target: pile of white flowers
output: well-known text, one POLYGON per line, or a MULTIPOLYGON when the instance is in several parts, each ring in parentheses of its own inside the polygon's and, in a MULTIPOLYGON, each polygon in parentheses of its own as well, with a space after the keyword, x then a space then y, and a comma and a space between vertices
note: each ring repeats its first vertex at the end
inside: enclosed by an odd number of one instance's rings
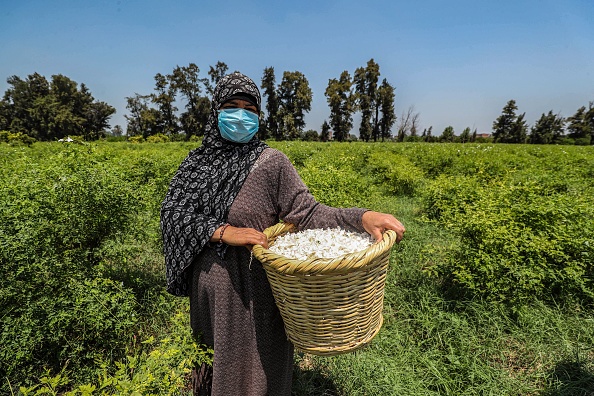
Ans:
POLYGON ((278 237, 270 248, 271 252, 293 259, 304 260, 310 258, 335 258, 346 254, 364 250, 374 242, 368 234, 351 232, 338 228, 332 229, 311 229, 293 233, 287 233, 278 237))

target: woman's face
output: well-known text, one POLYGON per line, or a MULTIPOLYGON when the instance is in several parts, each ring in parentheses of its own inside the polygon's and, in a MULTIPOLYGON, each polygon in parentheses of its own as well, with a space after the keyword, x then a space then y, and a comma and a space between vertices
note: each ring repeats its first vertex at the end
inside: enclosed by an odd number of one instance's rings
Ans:
POLYGON ((239 108, 258 114, 258 110, 256 106, 246 100, 233 98, 227 101, 221 105, 220 109, 230 109, 239 108))

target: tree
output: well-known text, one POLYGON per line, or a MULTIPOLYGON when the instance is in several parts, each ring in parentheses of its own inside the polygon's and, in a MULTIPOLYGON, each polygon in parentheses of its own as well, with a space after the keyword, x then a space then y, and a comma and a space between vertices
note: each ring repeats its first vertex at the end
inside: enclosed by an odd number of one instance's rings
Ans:
POLYGON ((585 116, 586 119, 589 124, 590 128, 590 144, 594 146, 594 102, 589 102, 589 109, 585 116))
POLYGON ((83 136, 85 140, 96 140, 105 136, 106 131, 108 130, 110 126, 108 120, 115 111, 113 107, 104 102, 91 102, 85 109, 85 115, 83 123, 83 136))
POLYGON ((115 125, 112 129, 111 134, 116 137, 119 137, 123 135, 123 130, 121 126, 119 125, 115 125))
POLYGON ((589 125, 590 133, 590 145, 594 145, 594 102, 589 102, 589 109, 586 114, 585 117, 589 125))
POLYGON ((319 141, 319 137, 318 132, 312 129, 308 129, 303 135, 302 140, 307 141, 319 141))
POLYGON ((17 76, 10 76, 7 81, 11 87, 6 91, 0 104, 0 126, 5 129, 26 134, 39 140, 54 140, 70 135, 77 136, 83 136, 87 139, 96 139, 104 135, 109 125, 108 121, 116 109, 104 102, 96 102, 88 88, 82 83, 79 88, 77 83, 69 78, 60 74, 52 76, 51 82, 37 72, 30 75, 24 80, 17 76))
POLYGON ((179 116, 182 131, 186 134, 187 139, 194 135, 202 135, 209 117, 210 109, 210 100, 202 95, 202 90, 201 85, 206 86, 209 80, 199 77, 200 69, 196 64, 191 63, 187 66, 182 67, 176 66, 169 77, 172 88, 182 96, 186 101, 186 111, 179 116))
POLYGON ((330 126, 326 120, 322 124, 320 136, 320 140, 324 142, 328 141, 330 138, 330 126))
POLYGON ((281 120, 285 134, 286 138, 289 140, 298 140, 301 136, 299 128, 295 124, 295 119, 289 114, 285 114, 281 120))
MULTIPOLYGON (((383 79, 382 83, 378 90, 378 100, 379 108, 381 111, 382 116, 379 122, 379 130, 382 141, 386 138, 391 138, 391 129, 396 121, 396 118, 394 102, 394 87, 389 84, 386 79, 383 79)), ((416 132, 416 121, 413 123, 416 132)), ((418 114, 415 115, 415 120, 418 119, 418 114)))
POLYGON ((362 140, 369 141, 372 134, 372 130, 371 117, 372 113, 371 104, 371 99, 367 94, 367 88, 366 86, 367 82, 365 76, 365 68, 360 67, 356 69, 353 79, 359 109, 361 110, 362 115, 359 130, 359 135, 362 140))
POLYGON ((430 127, 424 130, 423 135, 424 141, 429 142, 433 141, 432 130, 432 126, 430 126, 430 127))
POLYGON ((525 112, 517 117, 515 122, 512 125, 511 133, 512 143, 526 143, 528 129, 528 125, 524 119, 525 112))
POLYGON ((493 134, 494 142, 503 143, 525 143, 528 129, 526 122, 524 121, 525 113, 521 115, 516 115, 517 106, 515 100, 510 100, 503 109, 502 113, 493 124, 493 134))
POLYGON ((280 140, 283 138, 279 125, 280 104, 276 88, 276 81, 274 69, 273 67, 266 67, 264 71, 261 84, 261 88, 263 89, 263 96, 266 97, 266 107, 267 115, 265 124, 266 126, 266 135, 272 135, 275 139, 280 140))
POLYGON ((83 112, 94 100, 84 85, 79 93, 77 83, 65 76, 59 74, 53 76, 50 85, 50 95, 47 99, 43 101, 43 107, 48 110, 47 136, 48 140, 59 139, 68 136, 80 136, 84 135, 85 118, 83 112))
POLYGON ((353 115, 355 107, 355 97, 351 89, 353 84, 350 75, 348 71, 343 71, 338 79, 330 79, 325 92, 330 109, 330 124, 333 130, 333 140, 342 141, 346 140, 353 125, 353 115))
POLYGON ((411 138, 412 137, 414 137, 418 136, 418 131, 420 118, 420 114, 419 113, 415 113, 413 116, 411 123, 410 130, 409 129, 411 138))
POLYGON ((590 102, 587 110, 585 106, 580 107, 575 114, 567 118, 568 126, 567 124, 568 137, 575 139, 577 144, 594 144, 594 102, 590 102))
POLYGON ((453 142, 455 137, 454 130, 455 129, 451 126, 447 126, 444 130, 439 138, 440 142, 453 142))
MULTIPOLYGON (((44 77, 37 73, 28 76, 26 81, 17 76, 10 76, 6 81, 12 88, 7 89, 2 100, 2 106, 0 109, 2 112, 2 123, 0 130, 9 130, 15 133, 24 133, 39 139, 38 133, 32 131, 39 130, 34 119, 36 118, 32 111, 36 100, 45 97, 49 95, 49 83, 44 77)), ((40 111, 36 109, 35 112, 40 111)))
POLYGON ((493 134, 494 142, 500 142, 505 143, 511 141, 511 127, 516 118, 516 113, 517 107, 514 100, 510 100, 503 109, 502 113, 493 124, 493 134))
POLYGON ((140 135, 146 138, 159 132, 158 125, 158 121, 160 117, 159 111, 149 106, 149 105, 152 96, 135 94, 133 97, 126 97, 127 103, 126 107, 131 114, 124 116, 128 122, 127 127, 127 136, 136 136, 140 135))
POLYGON ((470 127, 466 127, 462 132, 459 137, 460 142, 463 143, 469 142, 471 139, 470 127))
POLYGON ((17 76, 12 76, 7 79, 8 84, 13 86, 5 92, 1 103, 2 119, 3 124, 0 129, 9 130, 15 133, 19 133, 27 134, 37 139, 41 139, 45 140, 46 130, 43 125, 44 121, 35 113, 44 112, 44 109, 39 109, 41 103, 46 97, 50 96, 50 86, 46 78, 37 73, 30 75, 24 80, 17 76))
POLYGON ((563 134, 565 121, 561 116, 553 114, 550 110, 546 116, 543 112, 530 131, 529 143, 536 144, 550 144, 559 142, 563 134))
POLYGON ((356 69, 353 78, 353 82, 355 86, 356 98, 358 107, 362 112, 361 123, 359 129, 360 139, 368 141, 372 135, 375 141, 379 136, 379 121, 378 123, 379 111, 378 80, 380 75, 379 65, 371 58, 367 63, 366 67, 360 67, 356 69))
POLYGON ((412 105, 405 111, 403 111, 398 127, 398 132, 397 137, 398 141, 404 141, 407 134, 414 136, 418 133, 417 132, 420 115, 417 112, 416 114, 414 105, 412 105))
POLYGON ((156 93, 151 96, 153 103, 155 103, 160 114, 158 121, 159 128, 159 132, 168 135, 176 134, 179 129, 176 113, 178 109, 173 104, 176 99, 176 93, 175 84, 171 84, 171 79, 159 73, 154 76, 156 85, 155 88, 156 93))
POLYGON ((20 133, 27 134, 37 139, 44 139, 46 134, 40 123, 39 113, 44 111, 40 106, 40 100, 49 96, 50 92, 49 82, 42 76, 37 73, 30 75, 24 80, 15 75, 8 78, 6 82, 13 87, 7 90, 4 95, 1 108, 2 114, 2 125, 0 129, 5 130, 9 130, 15 133, 20 133))
POLYGON ((31 118, 33 122, 30 130, 31 136, 39 140, 57 140, 67 136, 79 136, 83 134, 83 127, 84 119, 72 113, 66 104, 60 103, 55 96, 49 95, 48 96, 36 99, 33 108, 30 109, 31 118))
POLYGON ((311 105, 313 94, 308 81, 302 73, 297 71, 293 72, 284 71, 283 78, 278 88, 278 95, 280 108, 279 113, 281 122, 280 126, 283 130, 285 134, 290 135, 290 129, 293 128, 300 134, 305 126, 304 113, 311 111, 311 105), (291 125, 286 122, 290 117, 291 125))
POLYGON ((226 64, 218 61, 215 68, 211 66, 209 73, 210 79, 199 77, 200 69, 196 64, 192 63, 185 67, 176 66, 171 74, 165 75, 158 73, 155 77, 156 86, 153 95, 136 95, 127 99, 127 108, 133 113, 125 118, 131 122, 127 129, 130 135, 143 135, 145 138, 156 133, 164 133, 176 136, 179 131, 184 131, 186 140, 195 135, 202 135, 210 115, 211 100, 202 94, 203 86, 211 95, 214 88, 213 83, 216 84, 225 75, 228 68, 226 64), (178 93, 185 101, 185 112, 178 114, 178 109, 175 105, 178 93))
POLYGON ((223 62, 217 61, 215 67, 211 66, 210 67, 208 74, 211 80, 209 81, 205 79, 204 82, 208 94, 212 97, 213 93, 214 93, 214 89, 222 77, 226 75, 228 70, 228 66, 223 62))

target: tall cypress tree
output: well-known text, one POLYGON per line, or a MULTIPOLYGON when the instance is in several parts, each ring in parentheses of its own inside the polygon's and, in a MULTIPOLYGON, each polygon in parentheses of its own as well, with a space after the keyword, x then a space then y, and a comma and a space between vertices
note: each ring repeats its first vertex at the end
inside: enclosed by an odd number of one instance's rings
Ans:
POLYGON ((386 138, 391 138, 391 129, 396 121, 395 107, 394 102, 395 95, 394 94, 395 88, 386 81, 384 78, 378 92, 378 107, 381 111, 381 118, 379 122, 379 130, 382 141, 386 138))
POLYGON ((324 142, 328 141, 330 137, 330 126, 326 120, 325 120, 322 125, 321 129, 320 140, 324 142))
POLYGON ((351 89, 353 84, 350 75, 348 71, 343 71, 339 79, 330 79, 325 92, 330 109, 330 124, 333 130, 333 139, 339 141, 343 141, 347 139, 350 131, 353 126, 353 115, 355 107, 355 97, 351 89))
POLYGON ((365 141, 369 141, 372 135, 373 130, 371 120, 372 122, 372 111, 371 104, 372 100, 368 94, 366 74, 366 68, 360 67, 355 70, 353 79, 355 87, 358 108, 361 112, 361 122, 359 128, 359 138, 365 141))
POLYGON ((261 87, 263 90, 263 95, 266 99, 266 107, 267 115, 265 125, 266 132, 265 135, 271 135, 277 140, 282 140, 282 131, 279 130, 279 100, 276 87, 276 81, 274 69, 273 67, 266 67, 264 71, 261 83, 261 87))
POLYGON ((380 73, 379 66, 372 57, 367 63, 366 67, 360 67, 356 69, 353 78, 355 88, 357 103, 362 115, 359 129, 360 139, 367 141, 372 137, 377 140, 380 134, 379 117, 380 100, 378 90, 378 84, 380 73))

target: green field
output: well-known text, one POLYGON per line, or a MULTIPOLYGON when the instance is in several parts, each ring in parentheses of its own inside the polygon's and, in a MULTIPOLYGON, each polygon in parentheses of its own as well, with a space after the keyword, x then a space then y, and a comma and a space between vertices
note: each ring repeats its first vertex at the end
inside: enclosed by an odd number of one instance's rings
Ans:
MULTIPOLYGON (((358 206, 394 214, 408 229, 404 240, 393 249, 386 285, 384 326, 370 346, 356 353, 324 358, 296 354, 294 395, 594 395, 594 151, 593 147, 483 144, 270 142, 288 155, 318 201, 335 206, 358 206)), ((195 143, 116 143, 64 144, 55 142, 20 146, 0 145, 0 394, 189 394, 188 373, 194 361, 209 360, 210 354, 193 341, 188 328, 188 300, 171 296, 164 291, 164 268, 159 229, 158 209, 174 171, 195 143)))

